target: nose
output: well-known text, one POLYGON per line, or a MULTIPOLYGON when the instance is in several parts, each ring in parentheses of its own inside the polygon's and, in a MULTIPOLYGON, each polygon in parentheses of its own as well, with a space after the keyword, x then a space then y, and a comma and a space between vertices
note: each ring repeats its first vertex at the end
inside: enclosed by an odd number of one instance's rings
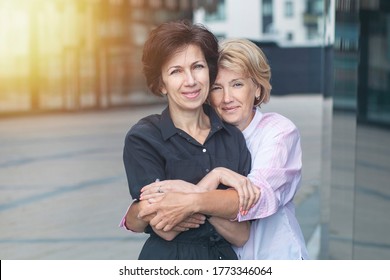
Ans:
POLYGON ((196 84, 196 80, 192 72, 191 71, 187 71, 185 79, 186 85, 190 86, 194 86, 196 84))
POLYGON ((224 89, 223 92, 223 102, 226 103, 230 103, 232 101, 232 97, 228 89, 224 89))

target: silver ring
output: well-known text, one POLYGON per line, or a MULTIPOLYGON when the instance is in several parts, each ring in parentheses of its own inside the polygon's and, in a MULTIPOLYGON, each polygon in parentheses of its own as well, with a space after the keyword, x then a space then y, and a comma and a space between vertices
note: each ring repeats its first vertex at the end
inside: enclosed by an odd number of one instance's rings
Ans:
POLYGON ((158 193, 162 193, 164 191, 161 190, 161 186, 159 186, 157 191, 158 193))

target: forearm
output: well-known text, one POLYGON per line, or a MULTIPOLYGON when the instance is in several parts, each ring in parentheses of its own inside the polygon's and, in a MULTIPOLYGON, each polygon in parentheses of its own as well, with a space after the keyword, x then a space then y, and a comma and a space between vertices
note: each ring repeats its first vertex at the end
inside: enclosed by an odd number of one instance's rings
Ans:
POLYGON ((230 190, 214 190, 204 193, 189 194, 193 196, 193 202, 191 205, 194 213, 201 213, 206 215, 215 216, 227 219, 235 219, 239 210, 239 200, 237 191, 228 189, 230 190))
POLYGON ((197 185, 199 188, 200 192, 205 191, 215 190, 221 182, 220 181, 220 175, 217 168, 209 172, 206 176, 202 178, 202 180, 197 183, 197 185))
POLYGON ((144 217, 141 219, 138 218, 139 211, 149 202, 145 201, 136 201, 138 202, 133 202, 126 214, 125 223, 126 228, 132 231, 137 232, 144 232, 145 229, 148 225, 148 223, 151 217, 150 216, 144 217))
POLYGON ((225 239, 233 245, 239 247, 243 246, 249 238, 250 230, 250 222, 242 222, 232 221, 225 219, 217 217, 209 217, 209 222, 214 226, 218 233, 222 235, 225 239))

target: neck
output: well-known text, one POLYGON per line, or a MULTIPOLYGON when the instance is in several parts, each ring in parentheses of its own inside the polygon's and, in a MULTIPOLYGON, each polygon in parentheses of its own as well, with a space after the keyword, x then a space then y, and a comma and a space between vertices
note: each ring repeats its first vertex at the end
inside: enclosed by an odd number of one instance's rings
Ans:
POLYGON ((209 132, 210 128, 210 120, 208 116, 204 112, 202 107, 198 108, 199 109, 188 111, 190 110, 182 111, 174 110, 170 109, 170 114, 173 122, 176 127, 184 131, 195 139, 200 143, 203 143, 207 136, 209 132))

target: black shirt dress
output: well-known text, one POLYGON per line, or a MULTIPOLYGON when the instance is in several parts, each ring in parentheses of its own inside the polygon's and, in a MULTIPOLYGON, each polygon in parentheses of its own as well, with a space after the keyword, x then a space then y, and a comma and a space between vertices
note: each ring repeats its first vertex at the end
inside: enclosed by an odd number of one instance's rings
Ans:
MULTIPOLYGON (((168 107, 159 115, 151 115, 142 119, 130 129, 125 138, 123 157, 130 193, 133 199, 139 199, 142 187, 157 180, 179 179, 196 184, 212 169, 218 167, 225 167, 247 177, 250 170, 251 158, 243 136, 239 129, 221 121, 215 111, 208 105, 204 105, 203 109, 210 119, 211 130, 204 144, 199 143, 184 131, 175 127, 170 117, 168 107)), ((215 259, 237 259, 236 255, 228 242, 220 235, 216 231, 208 221, 197 229, 191 229, 181 233, 173 241, 167 241, 161 238, 149 227, 144 231, 150 235, 140 253, 139 258, 152 260, 165 259, 196 259, 200 260, 215 259)), ((217 188, 227 188, 221 185, 217 188)))

